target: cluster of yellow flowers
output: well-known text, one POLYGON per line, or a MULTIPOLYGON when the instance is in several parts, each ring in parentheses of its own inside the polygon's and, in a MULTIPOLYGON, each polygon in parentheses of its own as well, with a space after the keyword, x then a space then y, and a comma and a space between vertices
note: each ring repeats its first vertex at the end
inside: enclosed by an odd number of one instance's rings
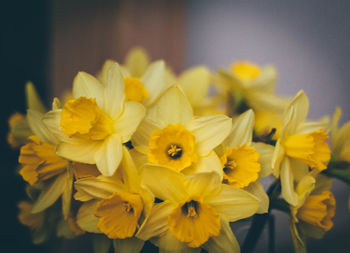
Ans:
POLYGON ((275 95, 276 72, 273 66, 261 67, 249 62, 237 62, 228 70, 222 70, 212 73, 204 66, 193 67, 176 77, 162 60, 151 62, 144 50, 136 48, 129 53, 123 65, 108 59, 96 77, 81 71, 75 77, 71 94, 61 101, 55 97, 50 110, 46 109, 30 82, 26 86, 28 109, 26 115, 14 114, 9 121, 10 129, 8 140, 12 147, 20 147, 19 173, 28 184, 27 189, 28 200, 19 203, 19 221, 32 229, 34 243, 42 243, 53 233, 69 239, 90 232, 97 252, 107 252, 113 243, 115 252, 140 252, 146 240, 159 247, 159 252, 200 252, 201 248, 209 252, 240 252, 240 247, 230 227, 230 223, 256 215, 267 213, 274 207, 290 214, 290 226, 296 252, 306 252, 306 237, 319 238, 333 226, 332 219, 335 214, 335 199, 330 190, 332 183, 330 176, 341 178, 350 161, 350 121, 338 130, 341 109, 337 109, 332 120, 327 116, 317 121, 307 121, 309 102, 303 90, 291 99, 275 95), (275 179, 273 190, 266 191, 259 180, 268 176, 275 179), (332 151, 326 142, 330 131, 332 151))

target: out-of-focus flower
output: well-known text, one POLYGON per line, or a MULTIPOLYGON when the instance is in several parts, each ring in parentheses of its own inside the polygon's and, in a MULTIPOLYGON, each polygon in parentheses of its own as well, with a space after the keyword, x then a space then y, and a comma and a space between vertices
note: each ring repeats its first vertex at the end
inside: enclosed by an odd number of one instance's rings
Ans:
POLYGON ((221 177, 215 172, 206 172, 194 174, 185 177, 183 174, 167 168, 155 165, 146 165, 143 170, 142 177, 145 183, 149 187, 156 197, 165 201, 154 206, 149 217, 139 231, 136 236, 144 240, 151 239, 161 250, 175 252, 198 252, 200 247, 205 249, 210 252, 239 252, 239 245, 229 226, 229 222, 231 222, 251 216, 257 211, 260 201, 254 196, 245 191, 232 186, 221 184, 221 177))
POLYGON ((188 173, 201 170, 207 170, 211 167, 215 168, 220 166, 220 162, 218 158, 212 150, 222 142, 226 138, 230 131, 232 124, 231 119, 224 115, 216 115, 193 118, 193 113, 192 108, 188 100, 181 90, 176 86, 169 89, 153 106, 149 108, 147 115, 136 132, 133 137, 132 142, 136 150, 147 157, 149 163, 157 164, 169 167, 177 171, 182 171, 188 173))
POLYGON ((338 106, 334 113, 333 120, 332 118, 331 134, 332 154, 332 158, 334 161, 350 163, 350 121, 346 122, 341 128, 338 127, 340 116, 341 118, 341 110, 338 106))
POLYGON ((274 67, 270 66, 260 67, 256 64, 245 61, 233 63, 230 70, 219 70, 217 75, 214 81, 222 88, 222 92, 230 94, 234 99, 233 106, 238 107, 243 102, 247 104, 251 108, 259 110, 280 111, 286 107, 288 100, 275 95, 276 71, 274 67))
POLYGON ((300 91, 290 103, 284 115, 283 122, 283 126, 281 130, 279 139, 277 141, 272 161, 272 167, 274 175, 281 178, 282 192, 282 196, 290 205, 297 205, 297 195, 294 188, 294 174, 298 171, 308 170, 307 166, 320 172, 325 169, 327 164, 330 159, 330 150, 326 141, 328 136, 325 130, 329 125, 323 120, 316 122, 305 122, 308 112, 309 103, 307 97, 303 91, 300 91))
POLYGON ((107 83, 101 84, 95 77, 81 71, 74 80, 73 89, 73 95, 74 99, 68 101, 62 109, 53 110, 46 114, 44 118, 44 122, 53 134, 60 140, 56 150, 57 154, 72 161, 91 164, 96 164, 98 169, 103 175, 110 176, 114 174, 122 158, 122 143, 128 142, 145 114, 145 109, 140 103, 133 101, 125 102, 124 87, 124 81, 118 64, 113 64, 109 69, 107 83))

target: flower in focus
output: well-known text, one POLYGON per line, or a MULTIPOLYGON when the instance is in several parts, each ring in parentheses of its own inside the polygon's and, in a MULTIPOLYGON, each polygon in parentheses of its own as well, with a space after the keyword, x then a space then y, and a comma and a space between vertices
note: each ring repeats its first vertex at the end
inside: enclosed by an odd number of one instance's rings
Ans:
POLYGON ((193 174, 186 177, 183 174, 167 168, 155 165, 144 165, 142 177, 145 183, 157 197, 163 201, 152 208, 150 215, 139 231, 136 236, 144 241, 149 239, 163 250, 168 250, 172 252, 196 251, 195 249, 201 247, 210 252, 239 252, 239 245, 229 226, 229 222, 231 222, 251 216, 256 212, 260 205, 259 201, 256 197, 245 191, 232 186, 221 184, 221 178, 217 172, 205 172, 193 174))
POLYGON ((134 247, 140 247, 144 242, 133 237, 136 232, 150 212, 154 201, 153 196, 141 183, 141 179, 139 176, 133 161, 127 149, 123 146, 123 158, 121 165, 116 174, 111 177, 102 176, 81 178, 75 182, 76 190, 75 199, 85 202, 79 209, 77 217, 77 223, 83 230, 94 233, 104 233, 108 238, 118 240, 117 245, 122 244, 130 250, 134 247))
POLYGON ((211 151, 223 141, 229 133, 232 124, 230 118, 224 115, 216 115, 193 118, 193 113, 192 108, 183 92, 176 86, 169 89, 153 106, 148 109, 148 113, 133 137, 132 142, 136 150, 140 152, 143 156, 147 155, 147 162, 162 165, 173 169, 177 171, 190 172, 209 169, 216 166, 209 163, 219 164, 220 162, 215 153, 211 151))
POLYGON ((122 144, 130 140, 139 123, 143 118, 145 113, 145 109, 140 103, 133 101, 125 102, 124 85, 124 81, 118 64, 114 64, 109 68, 107 83, 105 84, 100 83, 96 78, 86 73, 80 72, 74 80, 73 87, 73 99, 66 102, 62 109, 53 110, 46 114, 44 118, 44 122, 51 131, 60 140, 56 150, 57 154, 67 159, 78 162, 90 164, 96 164, 98 169, 103 175, 110 176, 114 174, 122 158, 122 144))
POLYGON ((294 189, 294 175, 296 170, 308 170, 307 166, 319 172, 325 169, 327 164, 330 159, 330 150, 326 141, 328 137, 326 130, 329 124, 324 120, 317 122, 305 122, 308 112, 309 103, 307 97, 303 91, 300 91, 290 103, 284 115, 283 122, 283 126, 281 130, 279 139, 277 141, 272 161, 272 166, 273 172, 276 177, 281 177, 282 195, 287 202, 292 205, 297 205, 297 195, 294 189))

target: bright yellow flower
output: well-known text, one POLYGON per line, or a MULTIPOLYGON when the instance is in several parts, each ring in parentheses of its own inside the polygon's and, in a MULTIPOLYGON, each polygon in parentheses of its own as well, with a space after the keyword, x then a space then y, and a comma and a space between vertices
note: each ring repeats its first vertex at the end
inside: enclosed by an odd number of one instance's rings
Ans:
POLYGON ((145 114, 145 109, 140 103, 133 101, 125 102, 124 85, 124 81, 120 68, 118 64, 113 64, 109 69, 106 83, 103 84, 92 76, 86 73, 80 72, 74 80, 73 87, 73 99, 68 101, 62 109, 53 110, 45 115, 44 122, 51 131, 59 140, 59 144, 57 147, 57 154, 67 159, 78 162, 90 164, 96 164, 99 171, 106 176, 110 176, 114 174, 122 158, 122 144, 130 140, 131 136, 134 132, 145 114))
POLYGON ((133 244, 134 240, 130 240, 149 214, 153 204, 154 199, 152 195, 141 183, 141 179, 139 176, 133 161, 127 149, 123 146, 123 159, 118 170, 119 175, 116 174, 111 177, 106 177, 101 175, 96 177, 87 177, 76 180, 75 185, 77 192, 74 197, 78 200, 85 202, 79 209, 77 217, 77 223, 84 231, 95 233, 103 233, 111 239, 116 239, 129 249, 136 246, 133 244))
POLYGON ((271 137, 274 141, 278 138, 279 138, 281 127, 282 129, 283 121, 282 114, 278 112, 262 110, 256 110, 255 113, 255 131, 257 135, 257 136, 262 137, 269 135, 274 130, 275 131, 271 137))
POLYGON ((232 222, 253 215, 259 207, 260 202, 256 197, 245 191, 231 186, 221 184, 221 178, 217 172, 205 172, 193 174, 187 177, 182 174, 170 169, 164 167, 153 165, 146 165, 143 169, 142 177, 145 183, 158 198, 165 201, 154 206, 149 217, 141 227, 136 236, 144 241, 149 239, 163 250, 168 250, 178 252, 184 251, 187 247, 194 248, 204 247, 209 252, 214 249, 220 249, 220 252, 239 252, 239 246, 227 222, 232 222))
POLYGON ((272 161, 272 166, 273 172, 276 177, 281 177, 282 195, 287 202, 292 205, 297 205, 297 195, 294 188, 295 173, 292 167, 291 163, 294 163, 294 160, 300 161, 319 172, 325 169, 330 157, 330 150, 326 141, 328 137, 326 131, 328 127, 328 121, 323 119, 318 122, 305 122, 308 112, 309 103, 307 97, 303 91, 300 91, 291 102, 284 115, 283 122, 283 126, 281 130, 279 139, 277 141, 272 161))
POLYGON ((253 63, 246 61, 240 61, 232 64, 230 71, 224 70, 219 70, 218 74, 215 78, 215 82, 221 89, 223 93, 234 93, 235 99, 240 101, 235 101, 236 106, 242 99, 252 108, 256 110, 263 110, 279 112, 283 110, 287 104, 287 99, 279 97, 275 95, 276 71, 274 67, 270 66, 261 67, 253 63))

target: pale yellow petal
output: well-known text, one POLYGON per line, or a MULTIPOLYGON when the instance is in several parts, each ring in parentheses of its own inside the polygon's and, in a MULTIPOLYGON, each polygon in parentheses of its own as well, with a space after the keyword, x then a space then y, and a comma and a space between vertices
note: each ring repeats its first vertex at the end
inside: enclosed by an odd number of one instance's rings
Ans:
POLYGON ((59 143, 56 137, 52 134, 43 122, 42 119, 43 121, 44 114, 43 114, 38 111, 36 111, 29 109, 26 116, 28 123, 33 133, 40 138, 40 140, 46 143, 53 144, 59 143))
POLYGON ((209 252, 212 253, 240 253, 240 248, 239 244, 230 227, 229 222, 223 219, 221 219, 221 230, 219 236, 210 238, 207 243, 205 243, 203 247, 209 252))
POLYGON ((124 82, 120 67, 117 63, 113 63, 115 64, 112 64, 108 71, 107 78, 107 83, 105 84, 104 95, 104 112, 105 112, 113 119, 114 119, 119 116, 123 109, 124 99, 125 101, 124 86, 124 82))
MULTIPOLYGON (((96 165, 99 171, 105 176, 111 176, 114 174, 118 167, 122 158, 122 148, 121 139, 119 135, 115 134, 111 135, 108 139, 104 141, 102 146, 98 147, 100 148, 95 151, 94 158, 96 162, 96 165)), ((89 155, 93 155, 92 153, 89 155)))
POLYGON ((72 173, 71 169, 67 169, 67 172, 65 173, 66 177, 66 186, 63 192, 62 197, 62 209, 63 217, 66 221, 67 219, 70 211, 71 205, 72 196, 73 184, 73 171, 72 173))
POLYGON ((281 97, 276 95, 273 93, 265 91, 257 90, 252 91, 254 92, 249 92, 246 94, 246 98, 250 106, 255 109, 266 110, 272 111, 275 112, 281 112, 287 107, 289 100, 288 98, 281 97))
POLYGON ((130 140, 131 137, 135 132, 140 123, 144 117, 146 112, 145 107, 141 104, 137 102, 133 101, 128 101, 130 102, 126 102, 124 106, 124 110, 120 116, 115 122, 114 127, 116 132, 121 135, 122 141, 124 143, 130 140))
POLYGON ((156 165, 150 164, 146 164, 143 169, 142 176, 144 184, 148 186, 157 198, 164 200, 170 200, 176 202, 182 201, 188 197, 188 194, 185 189, 185 177, 183 174, 179 173, 172 169, 156 165))
POLYGON ((214 151, 212 151, 208 154, 210 155, 199 157, 197 162, 193 165, 187 169, 186 169, 181 172, 187 175, 187 174, 205 172, 216 172, 219 176, 221 181, 223 177, 223 172, 220 159, 219 158, 214 151))
POLYGON ((62 194, 67 184, 67 178, 65 173, 58 176, 54 180, 51 184, 44 188, 38 198, 34 204, 32 209, 32 213, 38 213, 44 210, 50 206, 55 203, 55 202, 62 194))
POLYGON ((225 139, 224 144, 230 148, 243 146, 241 145, 245 144, 249 145, 252 141, 253 130, 254 126, 254 113, 252 109, 251 109, 236 117, 233 122, 231 131, 227 138, 225 139))
POLYGON ((269 204, 269 198, 265 191, 265 190, 263 186, 260 182, 259 180, 256 181, 251 183, 246 187, 244 189, 252 194, 257 197, 260 201, 260 205, 258 211, 257 209, 257 213, 266 213, 268 212, 269 204))
POLYGON ((206 116, 202 117, 194 119, 195 120, 190 121, 187 127, 195 137, 197 152, 201 155, 208 155, 210 151, 214 149, 217 146, 227 137, 230 132, 232 126, 232 122, 231 118, 221 114, 216 114, 218 115, 206 116))
POLYGON ((136 237, 145 241, 153 237, 158 236, 164 233, 168 230, 168 215, 172 212, 175 207, 174 205, 167 201, 164 201, 164 202, 154 205, 149 216, 148 217, 142 225, 136 235, 136 237))
POLYGON ((138 150, 141 148, 141 150, 147 150, 151 135, 154 131, 160 129, 161 127, 154 121, 148 118, 145 118, 140 124, 137 130, 132 137, 132 142, 135 148, 138 150))
POLYGON ((111 240, 104 235, 93 235, 92 238, 92 244, 93 252, 96 253, 108 253, 110 248, 112 244, 112 240, 111 240))
POLYGON ((127 68, 130 72, 132 76, 139 77, 146 71, 147 67, 149 64, 149 57, 146 51, 142 48, 137 47, 132 49, 128 52, 128 53, 125 59, 125 64, 127 68))
POLYGON ((182 123, 180 124, 185 125, 193 118, 193 111, 191 106, 188 100, 181 90, 177 86, 173 86, 166 91, 148 110, 146 118, 147 117, 156 122, 162 127, 168 126, 166 125, 171 124, 182 123))
POLYGON ((272 171, 273 175, 277 178, 279 178, 280 174, 280 169, 281 163, 284 157, 285 153, 283 146, 281 144, 281 140, 279 139, 276 144, 272 157, 271 163, 272 171))
POLYGON ((193 106, 200 106, 206 104, 206 98, 208 91, 211 79, 210 72, 208 68, 204 66, 197 66, 187 70, 180 75, 178 79, 179 86, 180 86, 190 101, 193 106))
POLYGON ((73 161, 91 164, 96 164, 95 160, 94 155, 97 151, 103 147, 103 142, 94 142, 85 140, 81 140, 78 142, 73 144, 64 142, 59 144, 56 148, 56 153, 60 156, 73 161))
POLYGON ((45 113, 46 111, 45 107, 42 102, 32 82, 27 82, 26 84, 26 88, 25 90, 27 102, 27 107, 32 110, 37 111, 41 113, 45 113))
POLYGON ((123 181, 124 183, 131 192, 137 192, 137 189, 139 189, 141 183, 141 179, 139 174, 138 173, 136 166, 130 153, 126 147, 123 147, 122 150, 123 154, 123 158, 121 162, 122 168, 122 175, 123 181))
POLYGON ((333 183, 333 180, 330 178, 321 174, 319 174, 316 178, 316 182, 315 187, 312 193, 314 195, 322 194, 322 192, 326 191, 330 191, 332 187, 333 183))
POLYGON ((307 164, 299 160, 295 159, 289 158, 290 166, 292 169, 292 171, 294 178, 295 181, 298 182, 309 173, 309 168, 307 164))
POLYGON ((83 230, 92 233, 102 233, 98 230, 97 226, 98 218, 94 215, 94 211, 96 208, 96 206, 99 201, 97 200, 93 200, 82 204, 82 205, 79 209, 77 214, 76 221, 77 225, 83 230))
POLYGON ((139 239, 135 237, 130 237, 132 238, 118 239, 113 240, 114 252, 117 253, 123 252, 132 253, 139 253, 142 249, 145 242, 145 241, 139 239))
POLYGON ((257 151, 259 155, 259 159, 258 162, 260 163, 261 167, 261 169, 259 173, 259 177, 262 178, 263 178, 271 174, 272 172, 272 168, 271 163, 274 150, 274 146, 260 142, 256 143, 252 143, 252 147, 254 147, 257 151))
POLYGON ((297 195, 294 189, 294 180, 293 171, 290 163, 289 158, 284 158, 281 163, 281 170, 280 174, 281 186, 281 192, 284 199, 291 205, 296 206, 297 202, 297 195))
POLYGON ((97 176, 99 177, 88 177, 80 179, 75 182, 75 187, 78 192, 82 195, 85 195, 90 196, 94 198, 103 199, 116 192, 119 192, 127 190, 126 189, 122 182, 116 180, 116 179, 109 177, 101 176, 97 176))
POLYGON ((320 119, 316 121, 310 121, 304 122, 300 124, 299 125, 296 131, 296 134, 304 134, 316 131, 320 129, 324 129, 327 133, 330 129, 330 118, 327 116, 325 116, 320 119))
POLYGON ((141 79, 140 79, 144 86, 147 90, 149 95, 148 99, 145 100, 145 104, 146 106, 150 106, 152 104, 158 99, 160 95, 164 93, 171 85, 170 83, 166 81, 165 63, 162 61, 155 61, 154 63, 150 64, 146 71, 142 76, 141 79))
POLYGON ((186 190, 190 196, 200 196, 204 198, 214 195, 216 195, 221 189, 221 184, 222 178, 220 178, 219 174, 215 172, 203 172, 201 173, 197 173, 187 176, 187 179, 185 184, 186 190))
POLYGON ((206 202, 210 205, 215 208, 215 210, 229 221, 231 222, 252 216, 258 209, 260 205, 260 200, 253 195, 241 189, 237 188, 233 186, 226 185, 222 185, 222 191, 217 195, 207 199, 206 202))
POLYGON ((83 96, 83 97, 92 98, 96 98, 96 101, 100 108, 104 108, 103 105, 104 105, 103 96, 103 86, 96 78, 91 75, 84 72, 79 72, 74 79, 73 84, 73 97, 76 99, 83 96))

